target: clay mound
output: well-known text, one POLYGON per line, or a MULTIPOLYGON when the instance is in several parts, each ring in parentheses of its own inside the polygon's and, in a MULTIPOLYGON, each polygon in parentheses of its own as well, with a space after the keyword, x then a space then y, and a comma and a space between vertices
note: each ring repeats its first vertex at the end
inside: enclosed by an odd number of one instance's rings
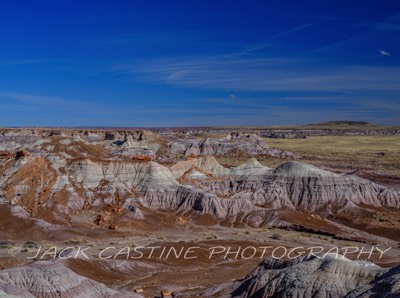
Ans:
POLYGON ((177 186, 178 184, 175 179, 170 170, 166 167, 159 164, 155 162, 148 162, 149 168, 142 168, 145 173, 142 178, 138 183, 136 187, 138 191, 143 190, 169 188, 177 186))
POLYGON ((327 216, 340 210, 353 211, 361 208, 362 204, 377 207, 400 208, 400 193, 395 191, 373 183, 371 181, 354 176, 341 175, 320 169, 308 164, 293 161, 282 164, 273 171, 267 172, 259 182, 258 188, 255 188, 252 183, 250 191, 255 191, 254 196, 256 204, 271 206, 275 208, 281 208, 284 206, 290 206, 295 209, 310 212, 322 212, 327 216))
POLYGON ((303 257, 288 261, 270 258, 265 260, 252 272, 243 279, 231 285, 225 285, 225 289, 212 288, 202 294, 208 297, 350 297, 398 297, 400 294, 400 266, 389 269, 384 269, 372 263, 364 261, 352 261, 339 255, 328 255, 323 257, 303 257))
POLYGON ((186 151, 185 154, 187 156, 195 156, 200 155, 200 149, 197 143, 192 143, 186 151))
POLYGON ((268 168, 264 166, 255 158, 250 158, 250 159, 241 165, 236 168, 240 168, 243 169, 248 168, 268 168))
POLYGON ((389 189, 365 179, 354 176, 339 175, 319 169, 310 165, 298 162, 286 162, 273 171, 266 171, 266 175, 258 176, 248 176, 246 180, 241 177, 233 177, 229 180, 203 181, 200 186, 220 196, 236 198, 249 198, 257 206, 280 209, 285 207, 308 212, 317 212, 325 217, 337 214, 339 210, 343 211, 347 214, 357 212, 367 206, 373 207, 400 208, 400 193, 395 190, 389 189))
POLYGON ((230 170, 226 168, 219 164, 215 157, 211 156, 203 156, 205 157, 193 158, 189 159, 185 161, 178 161, 177 163, 170 167, 171 172, 173 173, 174 177, 178 178, 185 174, 191 169, 195 167, 198 169, 196 170, 201 172, 206 175, 211 175, 217 177, 222 177, 229 176, 230 170))
POLYGON ((200 158, 196 161, 196 165, 203 170, 213 175, 218 177, 229 176, 229 169, 226 168, 219 164, 215 157, 211 156, 206 156, 201 158, 200 158))
POLYGON ((230 175, 233 176, 245 176, 260 175, 264 175, 270 171, 269 167, 264 166, 258 162, 256 158, 250 158, 248 161, 241 165, 230 170, 230 175))
POLYGON ((400 193, 396 191, 371 182, 371 181, 354 176, 350 176, 340 175, 320 169, 308 164, 297 162, 287 162, 278 167, 271 175, 266 175, 265 193, 264 197, 269 197, 269 201, 275 199, 280 200, 289 199, 294 206, 304 210, 313 211, 324 208, 329 205, 333 206, 337 209, 349 210, 354 209, 361 204, 378 207, 400 208, 400 193))
POLYGON ((144 297, 133 293, 126 293, 117 291, 106 287, 105 285, 79 275, 75 273, 66 267, 61 262, 45 261, 41 261, 35 263, 1 271, 0 274, 1 289, 12 294, 14 293, 21 297, 44 297, 42 298, 62 297, 144 297))
POLYGON ((115 187, 121 187, 130 189, 143 188, 149 188, 172 187, 177 184, 175 179, 169 169, 155 162, 146 162, 108 161, 95 161, 88 159, 72 162, 67 168, 67 171, 69 175, 69 180, 73 182, 73 184, 80 185, 85 189, 98 187, 104 181, 108 181, 115 187))
POLYGON ((295 161, 291 161, 282 164, 274 170, 274 174, 295 177, 332 177, 336 176, 335 174, 327 171, 325 171, 316 167, 305 163, 295 161))

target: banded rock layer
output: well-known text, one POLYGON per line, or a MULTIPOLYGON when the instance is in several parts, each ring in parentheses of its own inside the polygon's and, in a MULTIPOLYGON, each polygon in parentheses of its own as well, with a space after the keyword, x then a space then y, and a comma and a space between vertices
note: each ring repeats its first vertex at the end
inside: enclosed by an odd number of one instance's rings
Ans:
POLYGON ((284 207, 288 207, 303 211, 311 212, 328 210, 327 207, 337 210, 355 207, 360 204, 373 206, 400 209, 400 196, 399 192, 371 182, 371 181, 354 176, 341 175, 322 170, 310 165, 298 162, 287 162, 272 171, 265 171, 265 175, 254 177, 250 176, 245 179, 238 179, 234 178, 227 180, 204 181, 200 184, 207 189, 218 194, 235 198, 247 198, 256 204, 276 209, 284 207))
POLYGON ((108 288, 103 284, 79 275, 75 273, 66 267, 59 261, 41 261, 26 265, 0 271, 0 289, 6 293, 19 297, 29 298, 34 297, 48 298, 59 297, 100 297, 118 297, 122 298, 133 297, 144 297, 135 293, 125 293, 108 288))
POLYGON ((201 294, 210 297, 240 297, 245 298, 266 297, 327 298, 341 298, 394 297, 400 297, 400 266, 384 269, 372 263, 365 261, 352 261, 342 256, 334 254, 335 255, 303 257, 291 260, 281 260, 270 258, 265 260, 253 271, 243 279, 232 284, 211 288, 201 294))
POLYGON ((100 210, 106 208, 135 213, 136 218, 143 218, 142 209, 158 210, 193 216, 204 214, 212 215, 216 221, 226 221, 232 224, 242 222, 255 226, 276 225, 279 215, 285 210, 317 215, 332 221, 342 217, 353 218, 370 217, 376 211, 383 211, 392 214, 396 213, 400 207, 400 193, 396 191, 355 176, 332 173, 300 162, 287 162, 274 169, 261 165, 254 157, 238 167, 227 168, 219 164, 214 157, 201 157, 179 162, 169 168, 153 161, 144 161, 84 158, 70 159, 57 155, 43 156, 28 156, 18 160, 9 160, 9 167, 1 174, 0 185, 3 191, 0 195, 13 205, 21 205, 33 216, 52 221, 69 220, 73 215, 89 209, 100 210))

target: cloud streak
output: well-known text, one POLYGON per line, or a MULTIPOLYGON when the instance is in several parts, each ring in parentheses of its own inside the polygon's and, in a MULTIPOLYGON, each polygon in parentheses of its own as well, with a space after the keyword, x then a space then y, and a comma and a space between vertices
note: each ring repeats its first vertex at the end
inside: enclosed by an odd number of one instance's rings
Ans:
POLYGON ((248 46, 243 50, 233 54, 235 56, 239 56, 249 54, 265 48, 267 48, 277 43, 277 39, 295 32, 303 30, 310 27, 318 24, 322 22, 321 21, 317 21, 315 22, 307 23, 290 29, 279 33, 273 36, 262 42, 248 46))
POLYGON ((390 56, 392 55, 388 52, 384 50, 379 50, 380 55, 385 56, 390 56))
POLYGON ((400 67, 354 65, 344 66, 325 66, 321 69, 319 60, 275 58, 234 58, 223 56, 191 57, 156 59, 141 63, 120 65, 116 71, 130 75, 134 74, 144 81, 187 87, 247 91, 278 91, 297 92, 301 91, 314 92, 328 91, 333 92, 346 92, 378 90, 400 92, 400 67))

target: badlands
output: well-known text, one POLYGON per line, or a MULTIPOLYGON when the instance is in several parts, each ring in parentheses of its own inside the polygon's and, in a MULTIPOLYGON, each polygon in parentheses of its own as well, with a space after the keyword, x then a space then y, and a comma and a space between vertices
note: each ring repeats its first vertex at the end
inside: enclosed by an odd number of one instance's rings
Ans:
POLYGON ((400 179, 397 173, 400 157, 398 143, 389 149, 385 142, 398 142, 400 131, 396 128, 371 126, 364 123, 327 123, 319 125, 293 128, 192 128, 136 129, 82 129, 0 128, 0 297, 400 297, 400 179), (368 148, 368 160, 362 151, 343 152, 340 147, 325 148, 328 141, 347 142, 360 139, 364 141, 373 139, 377 148, 368 148), (322 146, 305 147, 322 138, 322 146), (379 170, 370 167, 379 162, 379 170))

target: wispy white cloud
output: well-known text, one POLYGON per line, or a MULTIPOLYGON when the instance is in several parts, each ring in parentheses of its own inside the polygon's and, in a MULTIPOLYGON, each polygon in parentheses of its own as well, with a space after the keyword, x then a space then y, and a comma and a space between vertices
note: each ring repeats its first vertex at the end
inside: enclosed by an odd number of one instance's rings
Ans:
POLYGON ((295 27, 286 31, 279 33, 273 36, 272 38, 275 38, 290 34, 294 32, 302 30, 307 28, 321 23, 321 21, 314 21, 316 22, 312 22, 304 24, 300 26, 295 27))
POLYGON ((231 54, 233 56, 240 56, 252 53, 272 46, 276 44, 278 39, 284 36, 289 35, 295 32, 303 30, 310 27, 318 24, 322 22, 320 21, 315 21, 317 22, 312 22, 304 24, 276 34, 265 40, 261 42, 254 44, 252 44, 246 47, 242 50, 231 54))
POLYGON ((344 34, 344 38, 326 44, 309 52, 309 55, 314 56, 316 55, 333 53, 338 50, 346 50, 344 49, 355 47, 360 44, 370 44, 372 40, 380 39, 384 30, 386 34, 390 31, 400 31, 400 13, 397 13, 379 21, 374 22, 369 19, 335 17, 319 16, 308 16, 308 18, 313 19, 321 20, 329 22, 330 20, 337 21, 346 21, 348 25, 358 29, 354 35, 348 35, 344 34))
MULTIPOLYGON (((321 23, 321 21, 316 21, 303 24, 282 32, 276 34, 261 42, 249 45, 241 49, 231 52, 219 55, 209 56, 191 56, 158 58, 152 59, 145 61, 135 61, 131 63, 122 63, 116 64, 112 67, 112 71, 129 74, 137 74, 146 76, 146 80, 168 82, 172 84, 189 77, 200 70, 205 72, 210 69, 217 67, 219 71, 225 68, 233 68, 240 69, 244 67, 248 67, 260 69, 267 66, 277 67, 276 63, 283 65, 292 61, 282 57, 277 57, 267 58, 254 56, 255 52, 273 45, 282 37, 305 29, 321 23)), ((136 36, 131 38, 137 38, 136 36)))
POLYGON ((392 55, 388 52, 384 50, 379 50, 380 55, 385 56, 390 56, 392 55))
POLYGON ((260 91, 286 91, 290 92, 301 91, 320 91, 345 92, 375 90, 400 91, 400 67, 353 65, 355 66, 320 66, 321 61, 308 59, 265 58, 235 58, 224 56, 206 56, 202 57, 188 57, 157 59, 139 63, 119 65, 117 71, 127 74, 133 74, 146 81, 180 86, 229 90, 260 91))

